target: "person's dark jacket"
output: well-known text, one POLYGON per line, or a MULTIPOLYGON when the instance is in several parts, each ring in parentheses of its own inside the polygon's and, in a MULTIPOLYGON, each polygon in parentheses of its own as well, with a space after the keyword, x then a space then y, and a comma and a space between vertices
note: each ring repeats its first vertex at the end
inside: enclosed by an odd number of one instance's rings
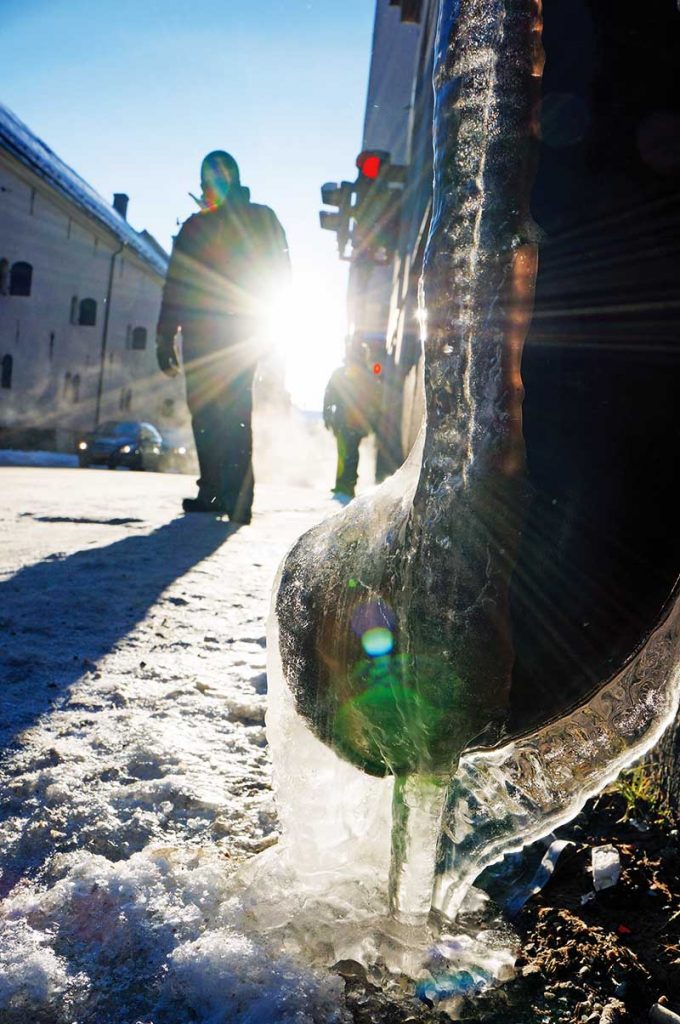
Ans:
POLYGON ((194 324, 203 325, 206 321, 226 317, 259 317, 270 292, 287 277, 290 268, 286 236, 276 216, 270 208, 250 202, 248 189, 241 188, 217 208, 200 211, 185 222, 175 240, 165 284, 158 326, 158 336, 170 342, 180 325, 187 333, 194 324))
POLYGON ((368 368, 358 363, 351 363, 340 367, 334 371, 329 380, 324 394, 323 417, 325 426, 336 433, 353 433, 365 437, 374 427, 380 398, 379 385, 368 368))

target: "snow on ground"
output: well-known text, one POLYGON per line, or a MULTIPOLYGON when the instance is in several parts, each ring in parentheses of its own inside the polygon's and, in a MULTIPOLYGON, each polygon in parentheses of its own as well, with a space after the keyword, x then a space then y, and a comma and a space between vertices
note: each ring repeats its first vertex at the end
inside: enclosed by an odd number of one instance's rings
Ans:
POLYGON ((282 484, 258 485, 253 525, 239 528, 211 518, 180 515, 180 497, 193 492, 193 482, 182 476, 13 467, 0 469, 3 506, 0 516, 0 624, 4 641, 0 666, 0 741, 6 752, 0 770, 0 1024, 136 1024, 344 1021, 341 979, 315 973, 264 948, 241 928, 244 910, 229 882, 233 866, 277 840, 264 721, 266 690, 264 625, 273 575, 287 547, 307 527, 338 508, 323 491, 282 484))

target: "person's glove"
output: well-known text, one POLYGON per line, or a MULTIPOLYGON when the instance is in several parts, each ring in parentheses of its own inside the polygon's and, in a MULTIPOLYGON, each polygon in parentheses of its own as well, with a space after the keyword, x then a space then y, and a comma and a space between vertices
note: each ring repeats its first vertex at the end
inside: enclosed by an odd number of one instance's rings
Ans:
POLYGON ((158 334, 156 342, 156 352, 158 365, 161 371, 166 375, 170 377, 174 377, 178 375, 180 371, 179 362, 173 339, 172 341, 158 334))

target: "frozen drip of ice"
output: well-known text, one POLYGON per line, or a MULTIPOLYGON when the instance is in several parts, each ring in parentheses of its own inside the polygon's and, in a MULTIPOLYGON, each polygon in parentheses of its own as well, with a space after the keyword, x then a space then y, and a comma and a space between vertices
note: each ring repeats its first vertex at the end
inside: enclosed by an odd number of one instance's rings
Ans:
POLYGON ((677 591, 607 676, 581 688, 579 703, 542 704, 552 680, 531 692, 532 728, 511 716, 510 698, 515 656, 511 593, 530 498, 522 415, 521 351, 532 317, 539 234, 529 212, 536 158, 537 118, 543 63, 540 4, 535 0, 442 0, 436 47, 433 216, 421 284, 425 360, 426 424, 407 462, 388 482, 305 534, 286 557, 275 587, 269 642, 270 711, 267 718, 288 869, 305 902, 336 891, 334 911, 359 959, 370 956, 371 928, 405 950, 433 927, 430 910, 453 920, 475 877, 485 866, 556 828, 628 763, 653 745, 676 711, 680 687, 677 591))
POLYGON ((535 265, 535 246, 525 198, 531 179, 530 135, 534 92, 532 37, 538 24, 535 3, 471 0, 462 4, 442 3, 435 75, 435 206, 421 288, 426 317, 425 366, 427 421, 421 438, 405 465, 389 482, 302 537, 285 560, 275 599, 277 635, 271 635, 272 677, 283 674, 283 689, 270 713, 276 783, 288 842, 299 848, 299 833, 310 838, 295 857, 302 868, 312 861, 312 872, 331 870, 338 857, 355 872, 365 840, 352 844, 350 835, 371 836, 370 852, 386 885, 390 915, 406 926, 423 926, 431 909, 448 788, 462 752, 476 740, 498 741, 506 715, 512 656, 508 615, 508 586, 522 515, 525 487, 517 373, 535 265), (277 750, 278 715, 299 738, 277 750), (312 793, 317 784, 319 798, 304 812, 299 789, 312 793), (502 74, 494 56, 504 54, 502 74))

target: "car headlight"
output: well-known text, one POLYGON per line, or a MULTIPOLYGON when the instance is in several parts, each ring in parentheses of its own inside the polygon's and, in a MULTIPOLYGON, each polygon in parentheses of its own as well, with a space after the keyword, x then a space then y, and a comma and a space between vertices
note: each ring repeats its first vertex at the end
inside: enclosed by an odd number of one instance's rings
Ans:
POLYGON ((183 455, 187 454, 186 453, 186 448, 184 447, 179 447, 177 450, 178 454, 183 455))
POLYGON ((87 450, 88 446, 87 442, 83 441, 80 441, 78 445, 78 450, 83 451, 87 450))
POLYGON ((119 450, 121 454, 128 454, 132 451, 132 447, 129 445, 123 445, 119 450))

